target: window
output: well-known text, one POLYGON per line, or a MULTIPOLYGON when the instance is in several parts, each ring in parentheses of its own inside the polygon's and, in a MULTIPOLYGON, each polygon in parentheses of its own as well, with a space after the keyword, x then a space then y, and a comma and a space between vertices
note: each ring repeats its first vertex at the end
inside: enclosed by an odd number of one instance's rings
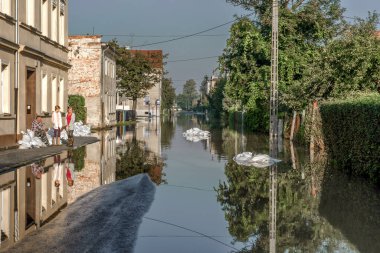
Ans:
POLYGON ((48 22, 49 24, 48 15, 48 9, 49 11, 48 5, 48 1, 46 0, 42 0, 41 13, 41 31, 44 36, 48 36, 48 22))
POLYGON ((52 77, 51 90, 51 107, 53 112, 55 109, 56 104, 57 106, 57 79, 56 77, 52 77))
POLYGON ((64 80, 62 79, 60 79, 59 86, 59 105, 61 108, 61 110, 64 110, 64 93, 65 89, 64 84, 64 80))
POLYGON ((104 63, 105 67, 105 76, 109 75, 108 74, 108 62, 109 61, 105 60, 105 65, 104 63))
POLYGON ((0 113, 10 113, 10 95, 11 97, 10 90, 10 67, 0 61, 1 70, 0 79, 0 101, 1 99, 0 106, 0 113))
POLYGON ((11 220, 11 188, 3 189, 0 193, 0 202, 1 208, 0 213, 1 217, 1 233, 2 233, 1 237, 1 241, 2 241, 8 238, 11 238, 10 230, 11 220))
POLYGON ((35 0, 26 0, 26 10, 27 24, 31 26, 35 26, 35 0))
POLYGON ((1 12, 7 15, 11 16, 11 0, 0 0, 0 12, 1 12))
POLYGON ((44 112, 48 112, 47 98, 48 96, 48 84, 47 75, 45 74, 42 75, 41 92, 41 111, 44 112))
POLYGON ((60 3, 60 7, 59 24, 59 43, 62 45, 66 44, 65 43, 65 11, 64 13, 65 7, 65 2, 61 0, 60 3))
POLYGON ((55 41, 58 41, 58 36, 57 32, 58 28, 58 10, 57 1, 52 0, 52 5, 51 22, 51 39, 55 41))

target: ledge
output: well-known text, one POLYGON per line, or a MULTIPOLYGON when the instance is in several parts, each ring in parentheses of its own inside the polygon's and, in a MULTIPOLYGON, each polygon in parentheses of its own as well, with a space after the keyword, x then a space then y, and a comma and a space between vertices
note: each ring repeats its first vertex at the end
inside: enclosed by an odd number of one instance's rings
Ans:
POLYGON ((0 13, 0 19, 1 19, 13 25, 17 24, 16 23, 16 21, 13 17, 3 13, 0 13))
POLYGON ((16 119, 16 115, 14 114, 0 114, 0 120, 12 120, 16 119))

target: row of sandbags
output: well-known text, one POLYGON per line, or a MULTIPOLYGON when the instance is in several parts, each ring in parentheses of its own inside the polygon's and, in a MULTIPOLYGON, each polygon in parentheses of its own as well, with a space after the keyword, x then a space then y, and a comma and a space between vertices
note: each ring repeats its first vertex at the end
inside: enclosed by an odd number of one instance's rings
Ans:
MULTIPOLYGON (((40 137, 35 136, 33 131, 28 129, 26 132, 21 132, 23 136, 22 140, 19 141, 19 149, 24 149, 37 148, 46 147, 45 143, 39 138, 40 137)), ((75 122, 74 125, 74 130, 73 135, 77 137, 80 136, 88 136, 91 134, 91 130, 90 126, 84 125, 81 121, 79 122, 75 122)), ((47 132, 47 138, 49 142, 50 146, 52 143, 52 139, 54 135, 54 129, 50 128, 47 132)), ((61 141, 60 145, 61 143, 62 145, 62 140, 65 141, 69 140, 68 139, 68 135, 66 130, 62 130, 60 135, 61 141)))
MULTIPOLYGON (((17 143, 21 146, 19 146, 19 149, 26 149, 37 148, 46 147, 45 143, 38 137, 34 135, 34 131, 30 130, 28 128, 26 132, 21 132, 23 136, 22 139, 17 143)), ((54 135, 54 131, 53 129, 49 129, 46 135, 50 145, 52 144, 52 136, 54 135)), ((61 133, 61 143, 59 144, 62 144, 62 140, 67 141, 68 137, 66 130, 62 130, 61 133)))

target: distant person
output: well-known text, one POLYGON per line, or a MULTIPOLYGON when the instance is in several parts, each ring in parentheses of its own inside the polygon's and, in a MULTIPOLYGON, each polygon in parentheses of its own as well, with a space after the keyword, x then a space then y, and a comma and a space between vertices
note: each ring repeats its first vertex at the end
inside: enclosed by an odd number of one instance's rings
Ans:
POLYGON ((74 141, 74 134, 73 136, 74 131, 75 115, 74 111, 73 113, 73 109, 70 105, 67 109, 66 120, 66 128, 68 135, 68 139, 67 146, 72 147, 73 147, 74 141))
POLYGON ((42 120, 41 116, 36 116, 35 120, 33 120, 31 129, 34 133, 35 136, 40 138, 46 146, 48 146, 50 145, 46 134, 47 128, 45 128, 42 120))
POLYGON ((60 138, 61 131, 62 127, 62 118, 60 110, 60 106, 56 105, 55 107, 55 111, 52 114, 52 120, 54 132, 52 144, 55 145, 61 145, 60 138))

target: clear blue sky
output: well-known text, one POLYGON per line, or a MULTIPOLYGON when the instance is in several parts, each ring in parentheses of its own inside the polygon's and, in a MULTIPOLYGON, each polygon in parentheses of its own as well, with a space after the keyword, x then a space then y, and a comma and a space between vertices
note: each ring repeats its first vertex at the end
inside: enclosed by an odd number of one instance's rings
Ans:
MULTIPOLYGON (((240 15, 247 14, 241 8, 232 6, 223 0, 113 0, 107 1, 101 0, 78 0, 69 2, 69 34, 92 34, 94 28, 96 34, 113 35, 129 35, 129 37, 123 36, 118 37, 119 41, 128 45, 139 45, 169 39, 168 37, 138 37, 142 35, 155 35, 159 36, 184 35, 193 33, 228 22, 234 19, 235 14, 240 15)), ((159 45, 144 47, 144 49, 162 49, 165 53, 169 53, 168 61, 212 56, 216 56, 221 54, 226 42, 230 25, 227 25, 205 34, 218 35, 211 37, 199 36, 159 45)), ((169 76, 173 78, 177 93, 181 92, 185 80, 192 78, 199 84, 205 74, 210 75, 213 69, 217 68, 217 58, 213 58, 204 60, 168 63, 166 67, 169 72, 169 76)), ((380 0, 341 0, 342 6, 347 9, 345 16, 354 16, 365 17, 369 11, 380 10, 380 0)), ((115 36, 104 37, 104 40, 111 39, 115 36)))

